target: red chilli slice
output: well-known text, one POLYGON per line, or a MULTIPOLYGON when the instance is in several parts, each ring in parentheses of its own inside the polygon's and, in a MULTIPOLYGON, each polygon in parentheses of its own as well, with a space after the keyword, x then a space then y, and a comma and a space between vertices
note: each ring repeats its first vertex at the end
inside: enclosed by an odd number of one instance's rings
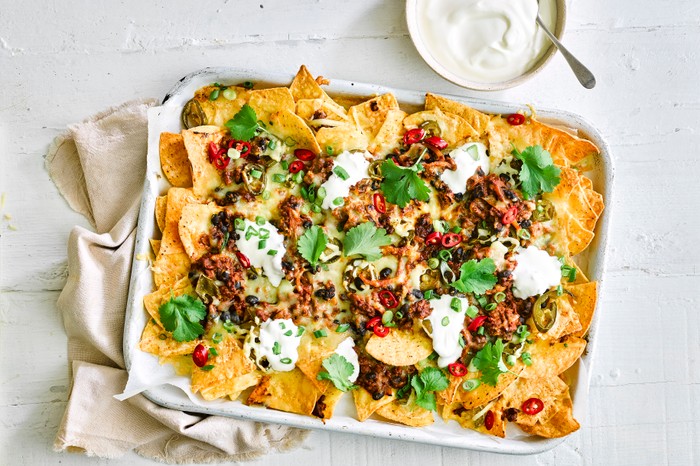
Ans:
POLYGON ((450 374, 456 377, 463 377, 467 372, 467 367, 463 364, 459 362, 455 362, 455 363, 450 364, 447 366, 450 374))
POLYGON ((507 116, 507 121, 510 125, 514 126, 518 126, 523 124, 524 123, 526 119, 524 115, 518 113, 514 113, 507 116))
POLYGON ((376 325, 373 328, 373 333, 378 337, 383 338, 387 336, 390 332, 390 328, 386 327, 382 324, 381 323, 376 325))
POLYGON ((200 343, 195 348, 192 355, 193 362, 199 367, 205 366, 208 360, 209 351, 207 347, 200 343))
POLYGON ((425 242, 430 245, 439 244, 441 244, 442 238, 442 233, 438 232, 431 232, 426 238, 425 242))
POLYGON ((384 196, 380 193, 375 193, 373 196, 373 203, 376 210, 380 213, 386 213, 386 204, 384 196))
POLYGON ((511 206, 503 215, 501 220, 504 225, 509 225, 516 220, 518 210, 517 206, 511 206))
POLYGON ((289 172, 293 174, 295 174, 301 171, 305 168, 305 163, 300 160, 296 160, 289 165, 289 172))
POLYGON ((442 236, 441 243, 444 248, 451 248, 457 246, 462 240, 462 236, 457 233, 449 233, 442 236))
POLYGON ((365 328, 371 330, 378 324, 381 324, 381 317, 375 317, 371 319, 366 323, 365 328))
POLYGON ((296 156, 299 160, 306 161, 311 161, 317 156, 311 150, 305 149, 296 149, 294 152, 295 158, 296 156))
POLYGON ((236 252, 236 255, 239 261, 244 268, 250 268, 251 264, 249 258, 242 253, 240 252, 236 252))
POLYGON ((438 136, 432 136, 425 139, 424 142, 431 146, 437 148, 435 149, 443 150, 447 148, 449 144, 445 140, 438 136))
POLYGON ((251 151, 251 145, 249 142, 236 140, 231 140, 228 147, 236 149, 240 154, 240 156, 245 158, 251 151))
POLYGON ((394 293, 389 290, 381 290, 379 293, 379 297, 380 301, 384 307, 388 309, 392 309, 398 306, 398 301, 394 293))
POLYGON ((484 425, 487 430, 491 430, 494 424, 495 418, 494 412, 490 410, 486 413, 484 421, 484 425))
POLYGON ((404 145, 411 145, 421 141, 425 138, 426 134, 424 128, 416 128, 409 130, 404 134, 403 141, 404 145))
POLYGON ((478 328, 481 327, 487 318, 487 316, 478 316, 474 318, 468 326, 467 329, 471 332, 478 331, 478 328))
POLYGON ((542 411, 544 407, 543 401, 537 398, 530 398, 523 403, 521 408, 524 413, 530 415, 534 415, 542 411))

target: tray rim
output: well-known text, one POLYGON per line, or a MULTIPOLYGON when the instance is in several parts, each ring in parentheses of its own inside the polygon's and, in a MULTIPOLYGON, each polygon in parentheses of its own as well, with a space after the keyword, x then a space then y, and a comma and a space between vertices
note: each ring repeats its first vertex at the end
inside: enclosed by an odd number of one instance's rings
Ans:
MULTIPOLYGON (((161 406, 176 410, 263 422, 274 423, 315 430, 340 432, 472 450, 515 455, 531 455, 550 450, 563 442, 567 437, 555 439, 544 439, 533 442, 519 442, 522 446, 517 448, 496 443, 492 446, 463 444, 447 441, 433 441, 414 437, 417 429, 381 421, 381 429, 365 428, 366 423, 359 426, 339 426, 325 424, 313 417, 262 408, 258 408, 252 415, 245 412, 235 414, 212 407, 186 403, 171 402, 164 398, 164 392, 175 387, 161 386, 141 392, 147 399, 161 406)), ((609 146, 600 131, 582 116, 569 111, 547 108, 538 108, 537 113, 541 120, 562 124, 581 132, 600 149, 599 163, 603 178, 602 185, 597 190, 603 194, 606 206, 595 232, 597 245, 595 266, 599 271, 596 308, 589 332, 587 349, 581 360, 585 358, 588 368, 584 382, 585 393, 580 393, 576 396, 579 405, 587 407, 595 348, 597 344, 596 335, 601 313, 600 304, 603 296, 606 259, 609 247, 609 236, 615 173, 614 163, 609 146)), ((208 67, 191 72, 180 79, 163 97, 162 104, 184 91, 197 79, 209 78, 209 83, 216 80, 225 81, 249 80, 288 86, 295 75, 291 74, 261 72, 256 70, 230 67, 208 67)), ((144 241, 148 243, 142 219, 147 219, 151 214, 146 195, 142 196, 137 229, 136 242, 130 275, 123 344, 124 358, 127 371, 131 368, 130 350, 134 342, 129 340, 133 312, 143 312, 142 296, 136 301, 135 291, 138 277, 131 273, 137 265, 137 246, 144 241)), ((397 100, 402 103, 402 96, 424 96, 426 91, 412 90, 333 78, 325 90, 332 95, 365 96, 390 92, 397 96, 397 100)), ((440 93, 438 94, 489 113, 500 114, 526 108, 524 104, 440 93)), ((147 170, 143 193, 149 192, 152 181, 147 170)))

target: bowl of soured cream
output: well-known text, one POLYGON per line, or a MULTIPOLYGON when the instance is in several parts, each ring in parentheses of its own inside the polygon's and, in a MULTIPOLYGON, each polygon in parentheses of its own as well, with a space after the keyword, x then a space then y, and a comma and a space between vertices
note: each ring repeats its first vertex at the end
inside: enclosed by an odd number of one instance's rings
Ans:
POLYGON ((566 16, 566 0, 538 0, 510 0, 407 0, 406 5, 407 22, 411 38, 419 54, 433 70, 446 79, 465 88, 490 91, 505 89, 519 85, 538 73, 552 57, 556 49, 536 23, 536 16, 538 12, 543 21, 559 39, 563 33, 566 16))

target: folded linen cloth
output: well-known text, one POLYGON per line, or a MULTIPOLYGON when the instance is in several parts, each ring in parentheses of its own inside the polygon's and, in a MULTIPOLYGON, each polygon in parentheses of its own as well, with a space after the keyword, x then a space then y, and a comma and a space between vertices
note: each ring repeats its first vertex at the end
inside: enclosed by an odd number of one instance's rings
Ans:
POLYGON ((160 407, 139 394, 122 403, 112 397, 122 392, 127 381, 122 348, 123 328, 138 212, 146 167, 147 137, 147 109, 157 103, 151 100, 140 100, 114 107, 72 126, 52 143, 47 154, 46 167, 52 180, 71 207, 89 220, 95 232, 76 226, 70 234, 68 246, 68 280, 57 302, 68 337, 68 356, 72 371, 72 386, 69 401, 54 444, 56 451, 82 451, 89 455, 111 458, 121 456, 132 450, 143 456, 169 463, 202 463, 250 460, 274 451, 285 451, 301 446, 308 431, 283 426, 212 416, 190 414, 160 407))

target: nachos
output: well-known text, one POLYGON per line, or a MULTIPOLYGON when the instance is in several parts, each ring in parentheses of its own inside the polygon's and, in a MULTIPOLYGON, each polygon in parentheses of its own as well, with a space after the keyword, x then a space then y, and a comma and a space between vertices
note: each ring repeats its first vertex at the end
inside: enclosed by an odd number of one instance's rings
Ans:
POLYGON ((360 422, 371 416, 411 426, 433 424, 435 413, 468 429, 503 437, 509 421, 532 435, 557 438, 578 430, 565 373, 585 350, 596 301, 596 283, 587 280, 575 259, 591 243, 604 203, 585 174, 600 152, 591 142, 546 125, 527 113, 492 116, 438 95, 427 94, 424 109, 408 115, 390 93, 351 104, 333 99, 303 65, 289 87, 259 88, 254 83, 214 84, 198 90, 183 110, 183 130, 178 134, 160 134, 160 157, 164 175, 173 186, 156 201, 155 214, 161 238, 151 240, 156 257, 152 267, 156 289, 143 300, 150 317, 139 346, 192 378, 191 390, 206 400, 224 398, 329 420, 342 396, 352 396, 360 422))

